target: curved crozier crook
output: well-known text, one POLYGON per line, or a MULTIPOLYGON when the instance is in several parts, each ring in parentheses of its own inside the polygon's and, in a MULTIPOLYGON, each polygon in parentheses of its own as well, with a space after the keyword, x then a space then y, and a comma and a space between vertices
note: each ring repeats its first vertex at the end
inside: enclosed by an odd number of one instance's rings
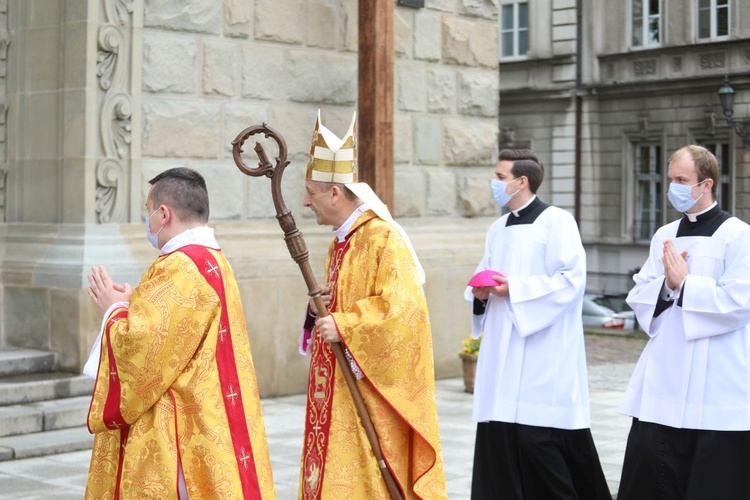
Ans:
POLYGON ((287 158, 287 146, 283 136, 264 122, 262 125, 257 125, 246 128, 232 141, 234 162, 240 170, 247 175, 255 177, 264 176, 272 178, 272 196, 277 214, 277 218, 289 213, 285 205, 281 191, 281 182, 284 170, 290 162, 287 158), (243 145, 248 138, 261 132, 266 138, 270 137, 277 143, 279 151, 275 167, 270 162, 261 144, 257 141, 254 148, 259 160, 258 167, 252 168, 248 167, 242 159, 243 145))

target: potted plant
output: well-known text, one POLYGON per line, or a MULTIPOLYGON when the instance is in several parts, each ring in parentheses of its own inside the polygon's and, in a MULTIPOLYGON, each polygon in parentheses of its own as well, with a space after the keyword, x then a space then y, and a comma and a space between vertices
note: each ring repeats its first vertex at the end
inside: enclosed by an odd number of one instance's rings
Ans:
POLYGON ((463 347, 459 353, 463 366, 463 375, 465 388, 465 392, 472 393, 474 392, 474 384, 476 369, 476 365, 482 337, 481 335, 477 338, 473 338, 470 334, 462 343, 463 347))

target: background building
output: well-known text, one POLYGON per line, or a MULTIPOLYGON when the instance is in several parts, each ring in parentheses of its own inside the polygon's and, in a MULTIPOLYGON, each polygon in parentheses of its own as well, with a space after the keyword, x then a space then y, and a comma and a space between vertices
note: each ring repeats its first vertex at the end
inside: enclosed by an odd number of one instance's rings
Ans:
POLYGON ((726 122, 718 94, 726 74, 735 91, 734 118, 749 120, 750 112, 750 2, 736 0, 501 0, 501 103, 499 115, 501 145, 530 145, 548 161, 548 176, 541 193, 544 198, 577 214, 588 254, 589 288, 627 292, 633 281, 613 275, 628 276, 645 261, 651 236, 658 227, 678 217, 665 196, 668 185, 666 160, 671 152, 689 143, 703 144, 716 154, 721 166, 721 184, 717 192, 720 206, 746 221, 750 220, 750 147, 726 122))

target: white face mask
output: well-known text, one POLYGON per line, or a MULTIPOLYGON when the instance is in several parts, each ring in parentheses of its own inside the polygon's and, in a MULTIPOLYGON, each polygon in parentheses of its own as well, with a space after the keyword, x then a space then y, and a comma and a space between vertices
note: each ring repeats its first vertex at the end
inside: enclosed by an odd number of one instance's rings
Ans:
POLYGON ((158 231, 155 234, 151 232, 150 225, 150 217, 154 214, 159 211, 160 208, 157 208, 155 211, 145 217, 145 221, 147 229, 147 238, 154 248, 159 249, 158 240, 158 236, 164 226, 162 225, 158 231))
POLYGON ((501 207, 505 207, 510 200, 520 191, 520 189, 515 191, 512 195, 508 195, 506 192, 507 185, 516 181, 519 180, 520 177, 509 182, 502 181, 498 179, 491 179, 491 185, 494 201, 501 207))
POLYGON ((692 199, 692 188, 703 183, 706 179, 693 185, 689 185, 677 184, 671 181, 668 192, 668 199, 675 209, 679 212, 684 213, 691 209, 699 201, 703 195, 703 193, 696 199, 692 199))

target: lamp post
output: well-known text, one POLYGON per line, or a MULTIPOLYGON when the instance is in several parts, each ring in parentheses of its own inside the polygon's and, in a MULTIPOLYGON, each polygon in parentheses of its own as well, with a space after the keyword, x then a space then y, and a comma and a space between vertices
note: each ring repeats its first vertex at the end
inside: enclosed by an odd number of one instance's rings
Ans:
POLYGON ((733 118, 733 104, 736 91, 729 85, 729 80, 728 75, 725 75, 723 86, 719 89, 718 93, 726 121, 742 139, 743 143, 743 148, 745 152, 750 151, 750 119, 739 119, 733 118))

